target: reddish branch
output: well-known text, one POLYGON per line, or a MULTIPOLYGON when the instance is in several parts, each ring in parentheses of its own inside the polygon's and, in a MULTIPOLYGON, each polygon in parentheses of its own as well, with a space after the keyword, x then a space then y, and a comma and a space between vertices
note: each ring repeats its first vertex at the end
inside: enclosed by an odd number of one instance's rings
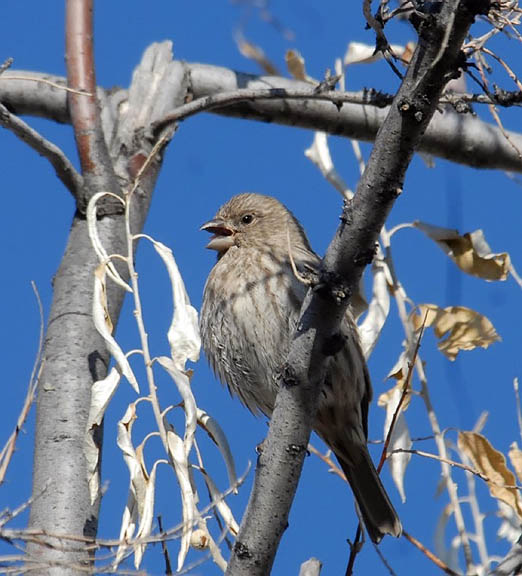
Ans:
MULTIPOLYGON (((114 173, 110 156, 103 134, 100 105, 98 101, 94 60, 93 35, 93 0, 67 0, 66 7, 66 62, 68 87, 73 90, 67 92, 68 104, 83 175, 86 185, 77 199, 79 212, 84 212, 90 197, 99 190, 110 190, 117 193, 119 189, 114 173)), ((120 203, 113 202, 110 208, 106 208, 105 212, 116 212, 121 211, 120 203)))
POLYGON ((454 571, 448 566, 442 560, 436 556, 419 541, 413 536, 404 530, 403 535, 406 539, 416 547, 429 559, 439 568, 444 572, 450 576, 461 576, 456 572, 454 571))

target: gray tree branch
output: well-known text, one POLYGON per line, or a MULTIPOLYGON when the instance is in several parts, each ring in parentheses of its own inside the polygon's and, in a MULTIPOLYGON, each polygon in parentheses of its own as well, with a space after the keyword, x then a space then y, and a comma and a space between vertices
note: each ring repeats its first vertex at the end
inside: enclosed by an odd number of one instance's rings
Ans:
POLYGON ((415 150, 435 111, 444 86, 457 72, 461 47, 476 14, 489 11, 489 2, 473 0, 447 0, 437 15, 431 15, 419 25, 419 42, 400 88, 377 136, 373 150, 353 200, 345 205, 340 225, 323 259, 320 283, 310 290, 302 306, 301 315, 286 364, 282 370, 281 386, 276 401, 268 434, 259 457, 253 489, 228 566, 227 575, 262 576, 270 573, 280 539, 287 526, 289 513, 304 460, 324 374, 325 360, 330 355, 351 295, 365 267, 372 259, 378 235, 393 204, 402 189, 405 173, 415 150))
MULTIPOLYGON (((112 165, 102 128, 100 107, 96 97, 96 82, 94 64, 92 18, 92 0, 66 0, 66 59, 69 88, 86 93, 68 92, 68 103, 82 171, 83 183, 76 196, 77 213, 74 218, 65 254, 54 281, 53 301, 46 334, 43 369, 37 399, 33 481, 33 495, 47 482, 50 488, 31 505, 29 529, 68 534, 80 534, 95 537, 97 532, 100 498, 91 503, 87 485, 86 466, 83 445, 90 404, 92 382, 105 377, 109 359, 108 350, 95 329, 91 318, 92 286, 92 273, 97 262, 86 232, 86 222, 82 215, 92 194, 104 190, 119 194, 120 190, 112 165)), ((71 566, 89 565, 90 555, 81 545, 75 550, 50 549, 30 542, 27 547, 28 559, 53 566, 49 571, 56 576, 75 572, 71 566)), ((125 246, 121 222, 107 218, 100 225, 104 235, 112 237, 113 227, 118 227, 112 244, 119 253, 125 246)), ((101 449, 103 430, 101 426, 97 439, 101 449)), ((121 306, 121 296, 114 295, 114 299, 121 306)))
POLYGON ((0 104, 0 125, 14 133, 19 138, 27 144, 39 154, 47 159, 51 164, 55 170, 57 176, 73 195, 76 198, 81 190, 83 181, 81 176, 77 172, 72 164, 60 148, 45 138, 39 133, 18 117, 8 111, 4 105, 0 104))
MULTIPOLYGON (((38 395, 33 491, 38 494, 47 482, 49 488, 32 504, 30 527, 45 533, 96 537, 98 502, 91 504, 87 482, 87 469, 84 454, 84 443, 92 383, 106 375, 110 356, 92 321, 93 272, 98 263, 88 236, 87 223, 81 212, 77 209, 63 259, 54 281, 53 300, 45 339, 44 364, 38 395)), ((87 151, 92 161, 106 163, 105 170, 117 174, 122 188, 129 188, 155 143, 147 127, 165 114, 175 101, 179 106, 185 99, 187 88, 185 71, 180 64, 172 61, 171 44, 167 43, 149 46, 135 72, 129 91, 102 98, 101 113, 105 143, 110 153, 98 155, 94 147, 87 151), (117 105, 123 98, 127 101, 124 110, 117 105)), ((82 545, 64 550, 59 538, 41 537, 42 545, 35 542, 27 548, 27 565, 39 565, 39 573, 58 575, 83 573, 93 560, 82 545), (47 541, 55 547, 45 546, 47 541)), ((134 196, 131 227, 134 234, 142 231, 162 159, 156 158, 145 173, 134 196)), ((109 254, 126 253, 125 227, 122 214, 113 213, 101 217, 98 226, 100 238, 109 254)), ((112 322, 116 324, 123 300, 123 290, 109 284, 107 295, 112 322)), ((84 197, 88 198, 107 182, 98 168, 96 174, 85 178, 84 197)), ((117 179, 109 174, 109 187, 117 179)))
MULTIPOLYGON (((345 103, 340 110, 331 102, 293 100, 277 98, 269 99, 265 98, 213 109, 213 113, 312 129, 365 141, 373 141, 389 110, 366 104, 345 103)), ((455 162, 476 167, 522 172, 522 161, 515 149, 506 139, 498 127, 467 114, 458 114, 450 110, 435 113, 416 150, 455 162)), ((66 101, 66 93, 54 85, 64 85, 64 78, 31 72, 8 70, 0 78, 0 100, 13 113, 41 116, 63 123, 70 122, 66 101)), ((184 63, 190 78, 191 91, 195 99, 243 89, 255 90, 282 89, 290 91, 310 90, 310 83, 274 76, 257 76, 238 72, 225 68, 202 64, 184 63)), ((522 134, 508 132, 512 144, 522 151, 522 134)), ((98 87, 98 98, 108 98, 108 93, 98 87)))

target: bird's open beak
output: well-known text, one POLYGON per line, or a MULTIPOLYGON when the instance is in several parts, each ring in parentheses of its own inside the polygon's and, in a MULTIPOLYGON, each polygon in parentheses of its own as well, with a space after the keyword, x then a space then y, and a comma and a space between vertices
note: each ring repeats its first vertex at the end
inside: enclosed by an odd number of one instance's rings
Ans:
POLYGON ((224 221, 220 219, 214 219, 203 224, 199 229, 213 234, 206 248, 221 252, 225 251, 234 245, 234 230, 224 221))

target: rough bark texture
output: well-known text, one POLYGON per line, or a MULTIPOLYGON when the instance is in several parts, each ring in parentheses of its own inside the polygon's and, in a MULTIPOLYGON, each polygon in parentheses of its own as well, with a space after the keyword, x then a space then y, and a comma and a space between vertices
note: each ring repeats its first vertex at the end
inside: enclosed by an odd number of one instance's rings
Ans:
POLYGON ((366 266, 373 257, 375 242, 389 212, 402 187, 404 176, 414 151, 436 108, 439 96, 448 80, 456 73, 460 49, 475 15, 490 6, 487 2, 448 0, 441 9, 440 13, 425 20, 419 31, 419 43, 399 91, 377 136, 375 145, 353 201, 345 207, 341 223, 326 253, 319 285, 309 292, 303 304, 301 317, 282 376, 282 384, 271 420, 269 432, 258 460, 254 485, 246 512, 228 566, 227 575, 269 575, 280 539, 288 524, 288 516, 302 468, 320 391, 329 341, 336 335, 352 291, 366 266))
MULTIPOLYGON (((27 568, 33 572, 57 575, 83 573, 93 560, 80 544, 67 540, 64 535, 96 537, 99 501, 91 504, 88 490, 84 443, 92 383, 106 375, 109 357, 103 341, 95 330, 92 317, 93 271, 98 263, 88 237, 87 223, 79 210, 74 217, 70 235, 63 259, 54 281, 53 301, 45 340, 44 365, 38 394, 33 483, 33 494, 38 495, 47 487, 31 508, 30 529, 45 532, 41 541, 58 547, 54 549, 33 543, 27 549, 27 568)), ((170 43, 150 46, 134 76, 132 86, 125 96, 128 106, 122 114, 115 105, 121 100, 121 94, 114 95, 112 100, 106 100, 103 115, 105 139, 111 156, 99 161, 110 162, 108 168, 118 174, 123 189, 131 183, 152 148, 148 126, 172 107, 172 102, 183 103, 187 88, 186 75, 181 65, 173 62, 170 43), (145 105, 143 96, 146 92, 149 97, 145 105)), ((161 162, 157 157, 151 164, 134 196, 131 227, 136 234, 141 231, 147 214, 161 162)), ((124 221, 121 213, 100 218, 99 225, 100 237, 109 254, 126 252, 124 221)), ((123 290, 109 286, 108 301, 113 324, 117 322, 123 299, 123 290)), ((101 190, 105 179, 100 170, 86 180, 84 193, 86 199, 101 190)))

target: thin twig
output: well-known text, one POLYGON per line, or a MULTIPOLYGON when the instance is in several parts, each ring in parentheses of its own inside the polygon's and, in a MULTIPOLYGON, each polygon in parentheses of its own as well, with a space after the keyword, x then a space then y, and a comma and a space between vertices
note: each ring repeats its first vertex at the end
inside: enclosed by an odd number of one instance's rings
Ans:
MULTIPOLYGON (((71 550, 78 550, 78 546, 72 546, 79 543, 85 545, 82 550, 94 551, 104 548, 113 549, 123 544, 130 547, 142 544, 158 543, 179 538, 180 533, 184 530, 185 525, 183 522, 164 531, 160 534, 152 534, 148 536, 135 538, 131 540, 111 539, 99 539, 77 534, 57 533, 34 529, 0 529, 0 539, 12 541, 17 540, 25 542, 35 542, 50 549, 71 550), (71 543, 68 548, 67 542, 71 543)), ((207 514, 217 503, 236 491, 244 482, 250 470, 249 465, 244 474, 231 486, 200 511, 201 516, 207 514)))
MULTIPOLYGON (((488 105, 490 113, 501 131, 504 137, 516 153, 522 161, 522 153, 513 141, 508 133, 505 129, 498 113, 495 104, 488 105)), ((486 76, 484 69, 485 65, 483 54, 477 51, 474 55, 474 59, 482 79, 483 86, 488 95, 490 94, 486 76)))
MULTIPOLYGON (((476 486, 474 474, 469 471, 466 471, 466 476, 468 487, 468 500, 475 528, 475 536, 473 539, 477 547, 482 568, 489 566, 489 557, 484 530, 484 515, 480 510, 476 492, 476 486)), ((469 465, 470 461, 465 454, 461 454, 465 464, 469 465)))
POLYGON ((4 482, 5 476, 16 445, 16 441, 28 415, 34 399, 42 366, 42 356, 45 326, 43 308, 41 300, 36 284, 32 280, 31 284, 36 298, 39 312, 40 327, 38 348, 22 410, 19 416, 14 430, 5 445, 0 454, 0 485, 4 482))
MULTIPOLYGON (((421 386, 420 394, 424 402, 428 417, 435 439, 440 458, 442 476, 453 510, 456 527, 463 547, 466 564, 468 572, 473 564, 471 549, 457 492, 457 488, 451 477, 451 466, 447 463, 448 457, 444 437, 432 404, 422 361, 419 354, 414 363, 421 386)), ((391 246, 389 236, 382 235, 387 256, 390 260, 389 268, 392 278, 392 293, 395 299, 399 316, 405 333, 407 342, 412 343, 413 335, 406 307, 407 295, 402 285, 397 278, 391 257, 391 246)))
POLYGON ((60 84, 44 78, 37 78, 29 76, 19 75, 9 75, 8 78, 9 81, 13 80, 26 81, 41 83, 46 84, 52 87, 74 94, 88 96, 94 95, 90 92, 82 90, 70 88, 64 84, 60 84))
POLYGON ((339 109, 346 103, 373 105, 379 107, 384 107, 392 103, 393 97, 373 90, 367 90, 356 92, 325 91, 317 92, 312 89, 267 88, 269 89, 239 89, 205 96, 178 107, 156 123, 154 129, 156 131, 168 125, 185 119, 198 113, 247 101, 280 99, 299 100, 316 100, 330 102, 339 109))
POLYGON ((475 475, 490 484, 506 488, 515 488, 522 491, 522 487, 515 485, 507 485, 495 482, 488 477, 472 467, 467 465, 435 454, 413 449, 405 449, 399 448, 390 452, 389 455, 397 453, 403 453, 412 454, 435 460, 449 465, 453 467, 457 467, 475 475))
POLYGON ((12 511, 8 510, 2 513, 0 521, 0 535, 2 534, 2 530, 3 526, 13 519, 18 516, 29 507, 38 499, 42 496, 49 486, 50 482, 48 481, 43 487, 36 495, 32 496, 12 511))
POLYGON ((345 576, 352 576, 353 572, 353 569, 356 557, 362 546, 360 541, 362 534, 362 526, 360 521, 359 521, 356 532, 353 542, 347 540, 350 547, 350 554, 347 566, 345 573, 345 576))
POLYGON ((344 482, 348 482, 346 477, 343 471, 339 467, 332 459, 330 456, 331 452, 330 450, 325 454, 322 453, 310 443, 307 448, 309 452, 315 455, 326 464, 329 466, 329 472, 333 473, 340 477, 344 482))
MULTIPOLYGON (((172 570, 169 553, 165 540, 162 540, 161 544, 163 553, 165 560, 165 574, 168 576, 172 576, 172 570)), ((163 534, 162 518, 159 514, 157 518, 160 534, 163 534)))
POLYGON ((134 314, 139 334, 149 392, 149 396, 153 411, 156 423, 165 452, 168 455, 172 465, 172 455, 168 445, 167 434, 165 423, 160 406, 156 390, 157 390, 152 365, 153 365, 148 342, 148 335, 144 323, 138 280, 138 275, 136 271, 133 257, 134 249, 134 240, 131 230, 131 226, 130 219, 132 194, 133 188, 126 198, 125 207, 125 230, 127 245, 127 263, 130 281, 132 287, 134 303, 134 314))
POLYGON ((440 569, 450 576, 461 576, 460 574, 454 571, 446 564, 442 560, 436 556, 428 549, 418 540, 413 536, 403 529, 403 536, 411 543, 416 547, 429 559, 440 569))
POLYGON ((397 576, 395 572, 383 554, 380 548, 376 543, 372 542, 375 551, 383 564, 388 571, 390 575, 391 576, 397 576))
POLYGON ((138 187, 144 174, 151 164, 155 157, 171 139, 172 135, 168 133, 164 133, 156 142, 147 157, 145 161, 141 166, 134 180, 129 192, 129 197, 133 197, 132 196, 138 187))
POLYGON ((0 66, 0 75, 5 72, 8 68, 10 68, 14 61, 14 60, 12 57, 8 57, 0 66))
POLYGON ((400 399, 394 412, 386 437, 378 466, 377 467, 377 471, 379 474, 387 458, 387 451, 391 438, 395 424, 407 394, 411 387, 411 383, 415 362, 418 356, 419 349, 426 323, 428 314, 428 311, 426 311, 413 354, 412 360, 409 364, 407 376, 404 383, 400 399))
POLYGON ((48 140, 18 117, 10 112, 4 105, 0 103, 0 125, 9 130, 28 145, 39 154, 48 160, 55 170, 57 176, 66 187, 72 194, 76 198, 82 185, 82 178, 75 169, 71 162, 60 148, 48 140))

